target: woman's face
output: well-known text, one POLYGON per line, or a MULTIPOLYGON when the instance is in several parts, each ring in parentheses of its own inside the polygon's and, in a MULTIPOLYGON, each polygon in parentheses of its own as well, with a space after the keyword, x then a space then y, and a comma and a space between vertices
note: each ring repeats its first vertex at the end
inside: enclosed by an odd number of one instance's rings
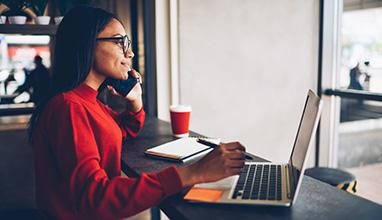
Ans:
MULTIPOLYGON (((123 51, 123 47, 120 42, 116 41, 102 40, 103 41, 98 41, 95 50, 95 60, 93 70, 96 74, 103 76, 121 80, 127 80, 128 76, 127 72, 130 71, 132 59, 134 56, 134 54, 129 47, 125 55, 123 51)), ((122 37, 126 35, 126 33, 123 27, 119 21, 115 19, 113 19, 98 36, 98 38, 105 38, 122 37)))

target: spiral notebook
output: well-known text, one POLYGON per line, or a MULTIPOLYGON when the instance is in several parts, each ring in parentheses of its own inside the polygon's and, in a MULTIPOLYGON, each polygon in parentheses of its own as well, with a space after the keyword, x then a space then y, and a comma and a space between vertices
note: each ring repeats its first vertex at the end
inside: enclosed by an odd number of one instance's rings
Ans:
MULTIPOLYGON (((150 148, 145 151, 145 155, 161 159, 179 162, 186 162, 191 160, 195 160, 202 157, 206 154, 212 150, 212 148, 208 146, 198 143, 197 140, 202 137, 189 137, 187 138, 182 138, 172 141, 150 148)), ((219 144, 221 139, 217 138, 203 138, 204 139, 214 143, 219 144)))

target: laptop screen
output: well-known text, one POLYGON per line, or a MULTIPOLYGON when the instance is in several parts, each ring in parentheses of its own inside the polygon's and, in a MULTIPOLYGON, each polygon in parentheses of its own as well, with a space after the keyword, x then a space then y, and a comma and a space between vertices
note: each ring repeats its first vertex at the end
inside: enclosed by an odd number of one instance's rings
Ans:
POLYGON ((293 187, 292 193, 295 191, 299 182, 300 175, 303 168, 304 163, 307 157, 308 149, 317 127, 320 107, 320 98, 311 91, 309 91, 305 104, 304 109, 295 140, 294 145, 289 163, 292 170, 292 174, 291 178, 293 187))

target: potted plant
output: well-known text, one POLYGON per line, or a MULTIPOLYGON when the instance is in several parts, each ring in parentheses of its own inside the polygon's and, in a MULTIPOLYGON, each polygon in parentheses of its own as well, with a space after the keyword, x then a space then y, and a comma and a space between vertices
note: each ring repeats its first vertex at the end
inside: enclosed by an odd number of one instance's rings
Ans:
POLYGON ((5 24, 6 22, 6 16, 3 15, 4 12, 9 11, 9 7, 2 2, 4 1, 0 1, 0 24, 5 24))
POLYGON ((31 8, 31 4, 29 1, 23 0, 2 0, 2 3, 8 7, 9 9, 9 22, 12 24, 25 24, 27 19, 28 18, 24 15, 26 14, 33 18, 34 16, 35 18, 35 14, 31 8))
POLYGON ((32 0, 33 7, 34 11, 35 12, 37 16, 35 18, 35 23, 38 24, 44 25, 48 25, 50 21, 50 16, 44 16, 46 7, 48 3, 48 0, 32 0))
POLYGON ((59 12, 61 16, 58 16, 54 18, 56 24, 59 25, 59 24, 63 18, 65 14, 68 10, 69 9, 76 6, 81 5, 90 5, 92 1, 93 0, 58 0, 57 3, 59 12))
POLYGON ((58 7, 60 14, 60 16, 58 16, 54 17, 55 24, 58 25, 59 25, 65 14, 67 10, 67 0, 61 0, 59 1, 58 2, 58 7))

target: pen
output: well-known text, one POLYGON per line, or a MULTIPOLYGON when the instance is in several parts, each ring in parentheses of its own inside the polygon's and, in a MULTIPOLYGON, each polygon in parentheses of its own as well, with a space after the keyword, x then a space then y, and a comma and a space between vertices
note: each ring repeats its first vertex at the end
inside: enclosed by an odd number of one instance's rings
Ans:
MULTIPOLYGON (((212 148, 215 148, 219 146, 216 144, 203 139, 198 138, 197 141, 198 143, 208 146, 212 148)), ((246 159, 253 160, 252 156, 251 156, 246 152, 244 152, 245 156, 246 159)))

